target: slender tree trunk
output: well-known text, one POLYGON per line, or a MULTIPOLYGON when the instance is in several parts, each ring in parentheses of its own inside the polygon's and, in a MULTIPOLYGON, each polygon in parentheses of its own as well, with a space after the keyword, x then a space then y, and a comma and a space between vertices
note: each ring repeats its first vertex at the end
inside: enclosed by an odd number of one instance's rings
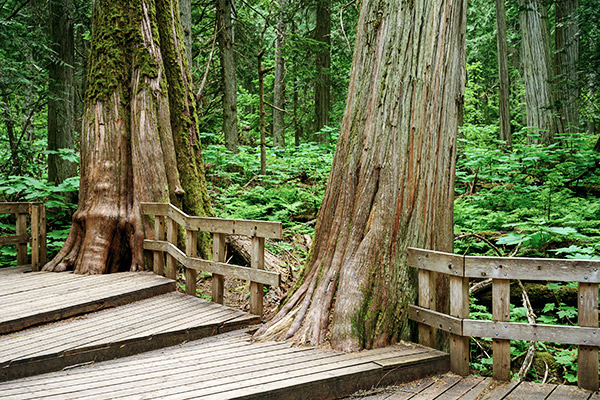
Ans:
MULTIPOLYGON (((410 3, 379 0, 364 0, 361 5, 353 64, 345 112, 328 185, 319 214, 309 263, 305 267, 299 286, 289 297, 277 316, 257 332, 257 338, 291 338, 297 343, 323 344, 328 338, 335 349, 348 350, 383 346, 408 335, 406 308, 416 297, 416 272, 406 266, 406 247, 414 246, 451 252, 453 237, 453 203, 457 124, 464 96, 465 61, 464 56, 466 5, 465 0, 416 0, 410 3)), ((438 296, 442 297, 448 291, 438 290, 438 296)))
POLYGON ((510 125, 510 101, 509 94, 510 84, 508 70, 508 57, 505 12, 505 0, 496 0, 497 43, 497 56, 499 76, 499 122, 500 126, 499 135, 499 139, 505 142, 509 149, 512 145, 512 137, 510 125))
POLYGON ((273 109, 273 145, 277 147, 285 147, 285 122, 284 118, 285 102, 285 60, 282 53, 283 47, 285 43, 285 14, 287 6, 286 0, 279 0, 279 4, 280 10, 277 18, 276 31, 277 36, 275 46, 275 69, 274 74, 273 103, 275 107, 273 109))
POLYGON ((232 22, 233 0, 217 0, 217 15, 218 39, 220 51, 222 84, 223 88, 223 131, 225 139, 226 148, 237 153, 239 139, 238 132, 236 79, 236 69, 234 49, 234 30, 232 22))
POLYGON ((81 178, 79 203, 68 238, 56 257, 45 266, 45 270, 62 271, 73 267, 77 273, 106 273, 124 269, 139 270, 144 268, 142 247, 144 236, 153 234, 149 222, 141 218, 138 205, 143 201, 178 202, 183 197, 183 205, 189 210, 210 210, 210 204, 200 204, 208 199, 202 178, 201 160, 197 138, 195 108, 190 103, 192 95, 180 24, 177 0, 95 0, 92 13, 93 31, 88 74, 88 82, 81 140, 81 178), (176 155, 174 143, 184 148, 176 155))
POLYGON ((559 110, 563 127, 566 132, 579 132, 579 89, 580 81, 578 76, 579 46, 577 11, 579 7, 579 0, 557 0, 556 5, 555 28, 555 57, 557 88, 559 110))
POLYGON ((319 133, 322 128, 329 124, 330 98, 330 75, 331 53, 330 45, 331 25, 331 0, 318 0, 317 5, 316 18, 315 39, 321 43, 321 48, 317 51, 316 58, 316 70, 317 74, 315 86, 315 125, 314 129, 316 141, 324 143, 328 141, 328 136, 324 134, 319 133))
POLYGON ((257 56, 257 61, 259 92, 259 96, 260 140, 260 155, 261 175, 266 175, 266 117, 264 95, 264 75, 273 68, 263 69, 262 66, 262 59, 264 55, 264 49, 261 49, 257 56))
MULTIPOLYGON (((562 131, 559 122, 559 118, 553 115, 554 97, 551 88, 551 82, 553 78, 553 69, 551 59, 551 46, 548 23, 547 9, 543 0, 518 0, 521 9, 520 20, 522 35, 522 48, 523 54, 522 58, 524 74, 526 103, 527 125, 538 129, 542 143, 548 144, 553 142, 556 133, 562 131)), ((530 138, 532 142, 537 142, 537 138, 530 138)))
MULTIPOLYGON (((49 31, 52 48, 55 53, 49 68, 48 123, 48 150, 55 151, 62 149, 74 149, 74 114, 75 92, 74 69, 75 65, 74 54, 74 23, 73 18, 74 6, 72 0, 49 0, 49 31)), ((65 160, 56 154, 48 154, 48 180, 58 184, 77 174, 77 168, 75 164, 65 160)))
POLYGON ((191 72, 193 59, 192 52, 192 4, 191 0, 180 0, 181 23, 188 65, 191 72))

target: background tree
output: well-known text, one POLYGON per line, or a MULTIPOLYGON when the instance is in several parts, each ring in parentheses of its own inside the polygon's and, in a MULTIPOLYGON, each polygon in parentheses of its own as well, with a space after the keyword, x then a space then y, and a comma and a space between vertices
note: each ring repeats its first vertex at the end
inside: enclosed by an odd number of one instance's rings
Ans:
POLYGON ((279 11, 277 17, 275 51, 275 68, 274 73, 273 96, 273 146, 284 147, 285 145, 285 59, 283 55, 283 48, 285 44, 286 26, 286 20, 285 16, 287 9, 287 0, 279 0, 279 11))
POLYGON ((145 201, 172 201, 199 215, 206 215, 211 210, 203 180, 196 126, 196 116, 180 22, 179 6, 176 0, 162 0, 116 1, 95 1, 92 13, 93 29, 85 110, 82 124, 80 201, 67 240, 57 255, 43 269, 58 271, 74 268, 77 273, 106 273, 125 269, 134 270, 144 269, 142 244, 145 232, 150 229, 141 219, 139 203, 145 201), (174 142, 178 147, 177 157, 174 142))
POLYGON ((316 41, 320 42, 320 46, 316 54, 315 64, 317 73, 315 87, 315 124, 314 129, 316 141, 326 142, 328 139, 327 135, 319 133, 321 129, 329 124, 330 100, 330 79, 331 57, 331 0, 319 0, 317 3, 316 18, 315 37, 316 41))
POLYGON ((329 337, 334 348, 347 351, 383 346, 407 334, 406 305, 415 299, 415 276, 405 264, 405 249, 410 245, 451 252, 453 209, 451 199, 453 194, 457 125, 463 96, 464 80, 464 50, 466 3, 461 1, 416 1, 410 5, 373 0, 362 3, 346 110, 326 192, 319 214, 310 260, 303 272, 300 284, 274 319, 258 332, 259 337, 291 338, 298 343, 322 344, 329 337), (420 32, 420 41, 412 41, 415 30, 420 32), (405 26, 414 26, 414 31, 401 28, 405 26))
POLYGON ((567 132, 579 132, 579 87, 580 83, 577 66, 579 61, 579 29, 578 18, 579 0, 557 0, 555 10, 555 61, 557 88, 557 106, 562 122, 563 129, 567 132))
POLYGON ((509 148, 512 146, 512 136, 510 124, 510 85, 508 69, 508 58, 505 7, 504 0, 496 0, 497 43, 498 80, 499 93, 498 97, 499 115, 499 139, 505 142, 509 148))

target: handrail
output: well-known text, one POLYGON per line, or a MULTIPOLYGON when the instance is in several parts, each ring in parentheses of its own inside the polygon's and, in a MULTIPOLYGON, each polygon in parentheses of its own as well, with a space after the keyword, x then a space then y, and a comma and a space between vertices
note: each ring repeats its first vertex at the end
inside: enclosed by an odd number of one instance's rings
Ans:
POLYGON ((189 216, 170 203, 141 203, 141 213, 154 218, 154 238, 144 240, 143 249, 154 251, 153 266, 154 273, 167 276, 172 279, 176 279, 176 261, 184 266, 186 274, 186 293, 195 295, 197 271, 213 273, 212 284, 212 301, 223 305, 224 275, 250 281, 250 312, 257 315, 263 315, 263 285, 280 286, 281 281, 280 274, 264 270, 264 238, 282 238, 282 225, 278 222, 274 222, 189 216), (252 246, 251 268, 225 263, 225 240, 227 234, 251 236, 252 246), (213 261, 197 258, 197 235, 199 231, 211 232, 213 236, 213 261), (186 230, 186 251, 184 252, 177 247, 177 224, 186 230), (164 258, 167 253, 166 264, 164 258))
POLYGON ((46 209, 44 204, 39 202, 0 202, 0 214, 15 214, 16 218, 16 235, 0 237, 0 245, 6 245, 13 244, 17 246, 17 265, 26 265, 28 260, 27 253, 27 245, 29 242, 31 249, 31 267, 34 272, 40 270, 41 265, 45 264, 47 256, 46 237, 46 209), (30 218, 31 233, 27 233, 27 218, 28 214, 30 218))
POLYGON ((469 337, 493 337, 493 374, 495 379, 510 380, 510 340, 547 341, 579 345, 578 365, 578 383, 581 388, 598 391, 598 347, 600 343, 600 330, 598 324, 598 284, 600 280, 600 261, 580 260, 491 257, 473 257, 413 248, 408 248, 407 264, 419 269, 419 306, 409 305, 409 318, 419 322, 419 341, 424 345, 433 346, 435 342, 435 328, 451 333, 450 347, 451 369, 458 374, 465 375, 469 374, 469 337), (566 326, 509 322, 510 296, 510 279, 561 281, 574 281, 579 283, 578 326, 566 326), (468 278, 492 278, 493 314, 492 322, 468 319, 468 278), (434 272, 450 275, 450 315, 435 310, 434 272))

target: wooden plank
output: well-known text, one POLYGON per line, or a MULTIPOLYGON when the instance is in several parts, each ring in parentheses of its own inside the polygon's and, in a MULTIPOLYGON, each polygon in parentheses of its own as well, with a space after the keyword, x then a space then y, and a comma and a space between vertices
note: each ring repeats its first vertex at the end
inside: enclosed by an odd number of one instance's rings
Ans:
MULTIPOLYGON (((262 316, 263 312, 263 298, 264 294, 263 289, 263 284, 255 281, 251 281, 250 286, 250 313, 256 315, 262 316)), ((264 270, 264 237, 252 237, 251 242, 251 268, 254 270, 264 270)))
POLYGON ((408 305, 408 316, 410 319, 425 325, 448 332, 454 333, 458 335, 462 335, 462 319, 451 316, 440 312, 429 310, 420 306, 408 305))
MULTIPOLYGON (((226 239, 225 234, 219 233, 213 233, 213 261, 225 263, 226 259, 226 239)), ((211 285, 212 297, 212 301, 219 304, 224 304, 224 275, 213 273, 212 278, 211 285)))
POLYGON ((442 273, 454 276, 464 276, 463 258, 465 257, 456 254, 420 249, 408 247, 407 252, 407 263, 409 266, 424 270, 442 273))
POLYGON ((494 386, 492 390, 484 395, 479 400, 501 400, 505 398, 509 394, 519 385, 519 382, 514 381, 510 382, 496 382, 499 386, 494 386))
POLYGON ((469 376, 465 377, 462 377, 456 384, 449 388, 438 397, 437 396, 436 400, 455 400, 461 398, 482 382, 485 378, 474 376, 469 376))
POLYGON ((459 398, 461 400, 475 400, 479 399, 481 394, 488 389, 489 386, 491 381, 491 378, 484 378, 475 386, 459 398))
POLYGON ((515 279, 530 280, 573 281, 591 283, 600 283, 600 261, 590 260, 544 259, 539 258, 497 257, 485 257, 465 256, 465 276, 475 278, 515 279))
POLYGON ((463 333, 467 336, 519 340, 551 342, 596 346, 600 345, 600 330, 597 328, 574 326, 566 326, 522 323, 485 321, 467 319, 463 321, 463 333))
POLYGON ((0 202, 0 214, 11 214, 28 213, 30 204, 38 204, 40 203, 17 202, 0 202))
POLYGON ((504 398, 507 400, 542 400, 546 399, 549 394, 556 388, 556 385, 550 384, 540 384, 529 382, 523 382, 519 385, 504 398))
POLYGON ((446 374, 440 377, 430 386, 426 389, 412 397, 411 400, 425 400, 436 399, 447 391, 453 387, 460 381, 460 377, 446 374))
MULTIPOLYGON (((453 331, 450 336, 450 357, 451 371, 462 376, 468 376, 470 372, 469 361, 470 356, 469 345, 469 336, 464 336, 457 331, 453 331)), ((454 317, 463 319, 469 317, 469 282, 468 278, 450 276, 450 314, 454 317)))
MULTIPOLYGON (((167 230, 166 237, 167 242, 176 248, 177 248, 177 225, 175 221, 171 218, 167 218, 166 226, 167 230)), ((177 277, 177 268, 176 259, 171 252, 168 252, 165 273, 165 275, 167 278, 175 280, 177 277)))
POLYGON ((215 218, 190 216, 180 210, 171 204, 157 203, 141 203, 141 209, 143 214, 150 215, 161 215, 168 216, 175 220, 184 228, 189 229, 217 233, 243 235, 251 237, 257 236, 267 238, 280 239, 283 237, 282 230, 282 224, 278 222, 215 218))
MULTIPOLYGON (((494 321, 510 321, 510 281, 506 280, 493 279, 492 284, 492 311, 494 321)), ((493 336, 493 377, 498 380, 510 381, 510 340, 498 339, 493 336)), ((463 323, 463 333, 467 334, 464 329, 463 323)))
MULTIPOLYGON (((186 257, 197 257, 198 235, 198 231, 186 230, 186 257)), ((196 291, 197 271, 193 269, 187 268, 185 269, 186 281, 186 293, 189 295, 196 296, 196 291)))
MULTIPOLYGON (((27 243, 31 240, 31 236, 26 233, 24 234, 14 235, 10 236, 6 236, 0 237, 0 245, 4 245, 19 244, 27 243)), ((20 265, 25 265, 23 264, 17 264, 20 265)))
POLYGON ((554 391, 548 396, 546 400, 566 400, 564 399, 573 400, 588 400, 590 397, 590 393, 579 390, 575 386, 558 385, 554 391))
POLYGON ((40 223, 39 236, 39 240, 40 250, 39 248, 40 266, 42 267, 46 264, 47 260, 47 222, 46 207, 43 203, 40 207, 40 223))
POLYGON ((230 276, 235 278, 257 282, 273 286, 280 286, 280 274, 272 272, 212 261, 196 258, 187 258, 184 253, 172 244, 164 242, 160 242, 148 240, 144 240, 144 249, 166 251, 178 262, 182 264, 188 268, 192 268, 201 271, 230 276))
POLYGON ((39 234, 40 226, 40 205, 32 205, 30 210, 31 214, 31 258, 32 269, 35 273, 40 270, 40 232, 39 234))
MULTIPOLYGON (((155 215, 154 218, 154 239, 158 241, 164 241, 166 236, 165 225, 165 220, 164 216, 155 215)), ((158 275, 164 276, 164 266, 165 262, 164 260, 165 254, 161 251, 153 251, 153 272, 158 275)))
MULTIPOLYGON (((27 236, 27 213, 21 213, 17 214, 16 225, 16 236, 23 235, 27 236)), ((28 263, 27 244, 28 240, 24 243, 17 244, 17 265, 23 265, 28 263)))
MULTIPOLYGON (((418 272, 418 283, 419 281, 418 290, 419 291, 418 298, 419 306, 423 309, 433 310, 435 307, 435 282, 430 271, 419 269, 418 272)), ((423 320, 426 316, 421 316, 421 322, 418 327, 418 335, 419 343, 425 346, 431 347, 435 347, 435 330, 431 325, 425 324, 423 320)), ((434 315, 430 313, 429 316, 434 315)))
POLYGON ((578 348, 578 386, 583 389, 594 391, 599 391, 599 369, 598 346, 600 346, 600 336, 598 308, 599 300, 598 294, 599 284, 579 283, 578 288, 578 325, 581 327, 592 327, 594 333, 589 336, 590 343, 580 344, 578 348), (592 347, 591 338, 596 340, 592 347))

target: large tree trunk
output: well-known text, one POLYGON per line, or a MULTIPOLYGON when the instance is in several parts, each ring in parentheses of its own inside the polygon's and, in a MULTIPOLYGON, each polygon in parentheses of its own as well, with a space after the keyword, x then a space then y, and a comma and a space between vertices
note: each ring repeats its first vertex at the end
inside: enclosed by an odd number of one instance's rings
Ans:
POLYGON ((497 41, 497 57, 499 76, 499 139, 505 142, 509 149, 512 145, 512 137, 510 125, 510 102, 509 93, 510 84, 508 70, 508 61, 507 40, 505 10, 505 0, 496 0, 497 41))
POLYGON ((328 136, 324 134, 320 134, 320 130, 325 126, 329 124, 330 98, 330 75, 331 53, 330 45, 331 41, 331 0, 318 0, 317 5, 316 18, 315 39, 320 42, 321 48, 317 51, 316 58, 316 65, 315 104, 315 125, 314 129, 315 135, 315 139, 319 142, 327 142, 328 136))
POLYGON ((226 148, 237 153, 239 138, 237 120, 236 69, 234 47, 234 30, 232 22, 233 0, 217 0, 217 19, 218 39, 220 51, 221 69, 221 76, 223 95, 222 105, 223 109, 223 130, 226 148))
POLYGON ((557 0, 556 5, 555 28, 555 46, 556 50, 555 54, 557 89, 560 116, 562 119, 562 126, 566 132, 579 132, 579 85, 581 84, 578 77, 579 47, 579 28, 577 16, 577 12, 579 7, 579 0, 557 0))
MULTIPOLYGON (((48 150, 55 151, 62 149, 74 149, 74 104, 75 100, 74 61, 74 23, 73 18, 74 6, 72 0, 50 0, 49 5, 49 31, 52 48, 55 53, 49 67, 48 126, 48 150)), ((57 154, 51 152, 48 156, 48 180, 58 184, 77 174, 77 168, 75 164, 62 158, 57 154)))
MULTIPOLYGON (((551 59, 551 46, 548 23, 548 15, 544 0, 519 0, 520 12, 520 22, 522 34, 522 57, 525 87, 527 126, 537 128, 543 144, 553 143, 555 134, 562 131, 558 119, 553 114, 553 109, 555 105, 551 88, 551 82, 553 78, 553 69, 551 59)), ((538 138, 529 138, 533 142, 538 142, 538 138)))
POLYGON ((183 36, 186 50, 186 53, 188 64, 191 71, 193 58, 192 53, 192 4, 191 0, 180 0, 181 23, 183 36))
POLYGON ((284 119, 285 109, 285 60, 282 53, 283 47, 285 43, 285 14, 287 7, 287 0, 279 0, 279 5, 280 9, 278 14, 276 27, 275 58, 274 84, 273 93, 273 145, 277 147, 285 147, 285 123, 284 119))
POLYGON ((406 266, 406 247, 413 246, 445 251, 452 251, 454 176, 457 124, 463 100, 465 72, 464 52, 466 5, 464 0, 416 0, 412 3, 365 0, 362 4, 357 31, 355 51, 346 108, 327 189, 319 215, 310 260, 305 268, 299 285, 276 316, 256 334, 258 338, 292 339, 297 343, 321 344, 329 339, 335 349, 350 351, 366 348, 384 346, 408 334, 406 307, 416 299, 416 272, 406 266))
POLYGON ((47 270, 62 271, 73 267, 77 273, 105 273, 128 269, 139 270, 144 268, 142 243, 145 233, 150 233, 149 221, 142 220, 138 204, 145 201, 176 202, 183 196, 183 204, 191 211, 210 208, 201 203, 207 199, 205 188, 198 188, 204 181, 196 182, 201 174, 198 142, 193 142, 196 122, 195 109, 188 104, 192 97, 176 0, 138 0, 134 1, 96 0, 92 11, 93 29, 85 108, 82 126, 81 149, 81 178, 79 203, 68 238, 56 257, 43 268, 47 270), (174 142, 183 146, 188 158, 175 153, 174 142))

